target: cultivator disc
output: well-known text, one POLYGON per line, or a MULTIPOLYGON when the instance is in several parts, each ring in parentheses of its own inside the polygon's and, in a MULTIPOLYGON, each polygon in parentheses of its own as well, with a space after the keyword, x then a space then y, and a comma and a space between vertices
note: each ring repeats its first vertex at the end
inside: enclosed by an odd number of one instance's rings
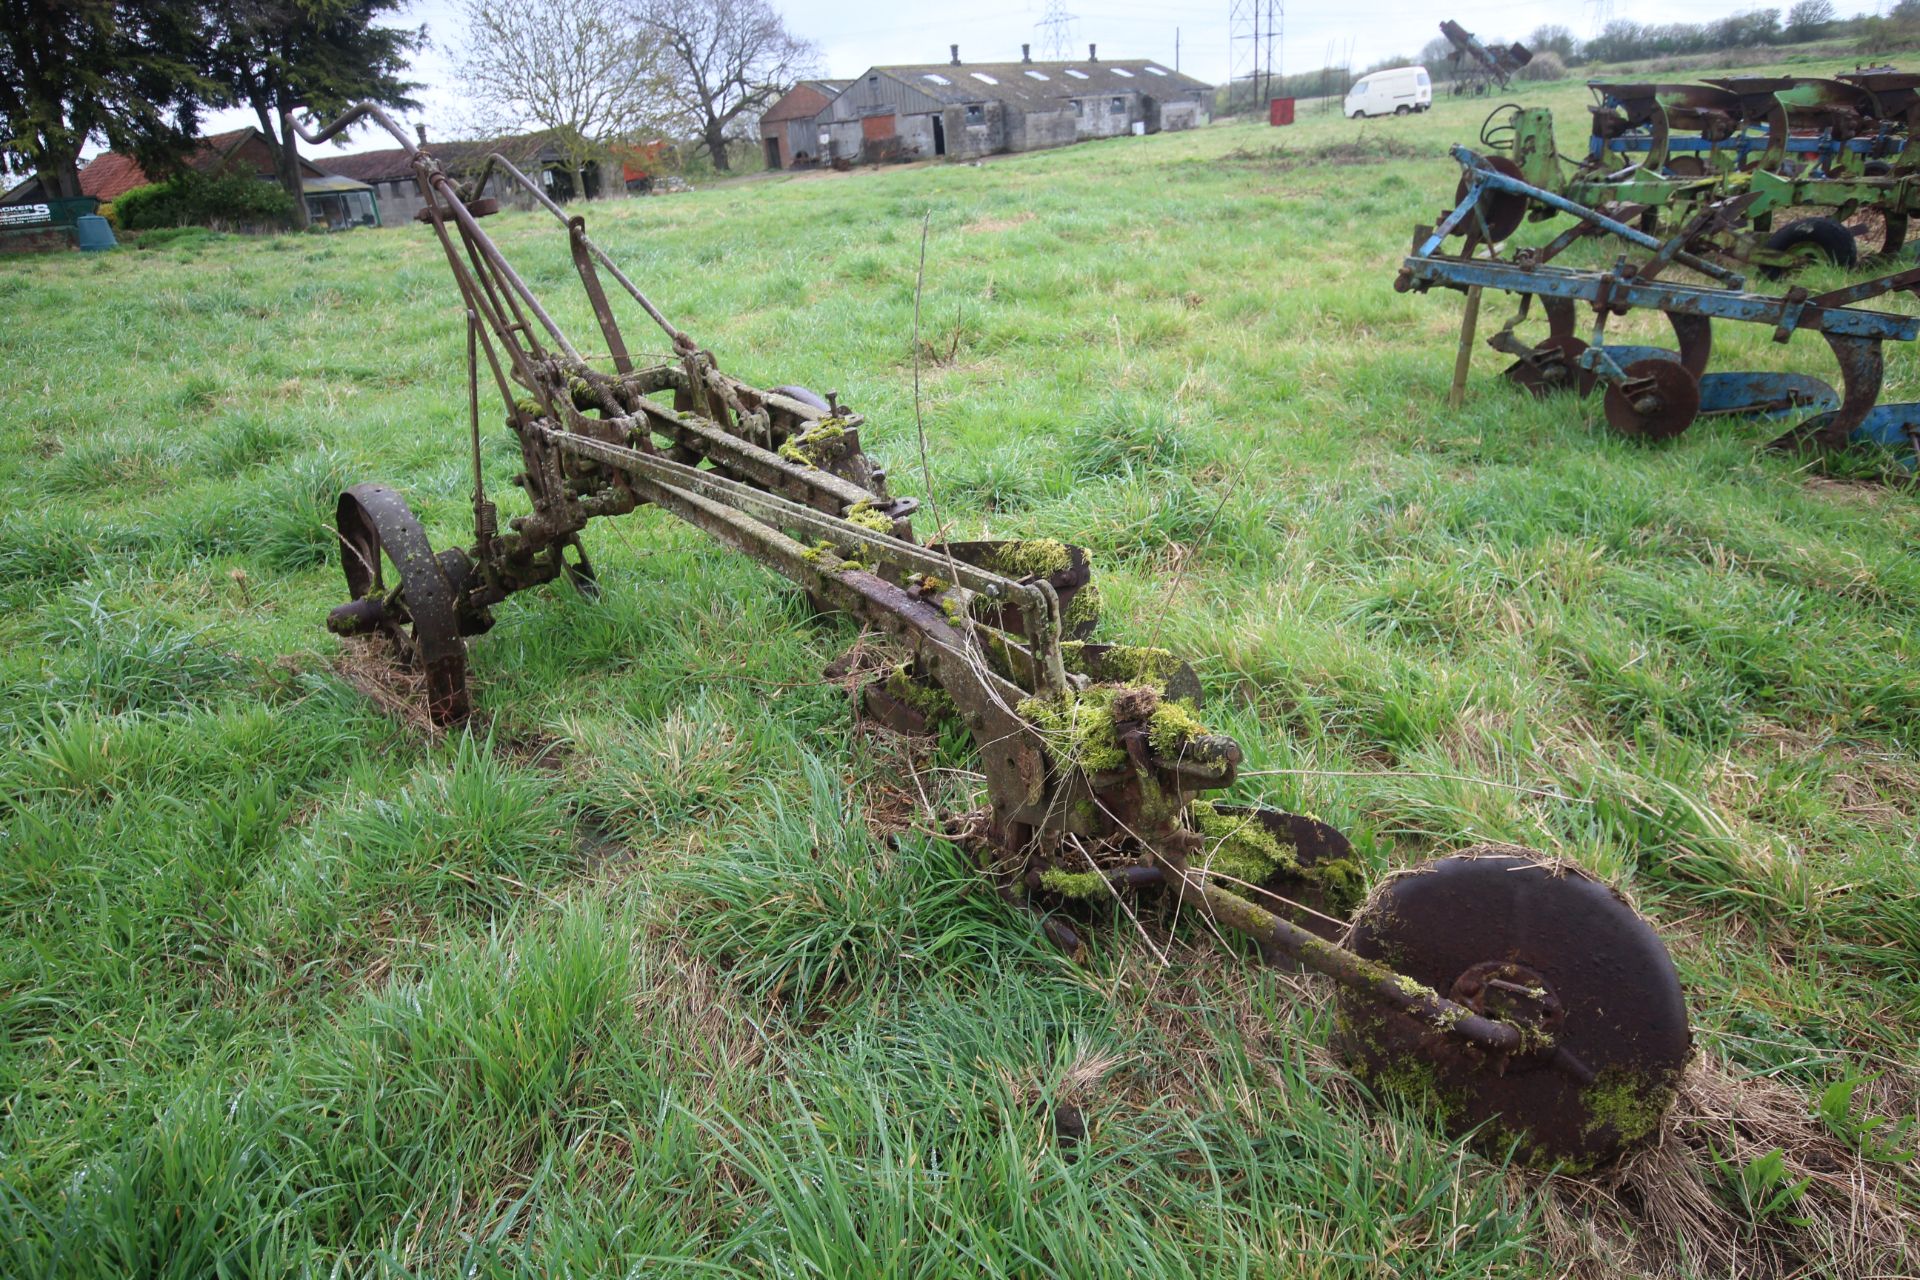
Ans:
MULTIPOLYGON (((1498 243, 1507 239, 1521 224, 1528 210, 1527 198, 1504 190, 1483 195, 1476 210, 1476 218, 1462 227, 1463 232, 1472 228, 1484 242, 1498 243)), ((1503 156, 1487 156, 1482 159, 1489 169, 1515 179, 1521 178, 1521 171, 1515 163, 1503 156)), ((1470 176, 1464 174, 1455 192, 1455 207, 1466 201, 1474 188, 1470 176)))
POLYGON ((1602 405, 1610 427, 1628 437, 1655 441, 1668 439, 1685 430, 1699 414, 1701 389, 1693 374, 1678 362, 1665 359, 1638 360, 1624 368, 1625 382, 1609 386, 1602 405))
POLYGON ((1509 848, 1487 847, 1444 859, 1386 882, 1361 910, 1346 940, 1348 947, 1482 1016, 1519 1024, 1526 1033, 1520 1053, 1490 1055, 1346 987, 1339 994, 1337 1047, 1358 1075, 1376 1087, 1423 1097, 1442 1112, 1450 1131, 1474 1130, 1480 1146, 1502 1155, 1512 1145, 1529 1165, 1560 1163, 1574 1170, 1597 1167, 1654 1137, 1691 1053, 1691 1038, 1678 977, 1657 934, 1615 891, 1575 870, 1540 862, 1509 848))

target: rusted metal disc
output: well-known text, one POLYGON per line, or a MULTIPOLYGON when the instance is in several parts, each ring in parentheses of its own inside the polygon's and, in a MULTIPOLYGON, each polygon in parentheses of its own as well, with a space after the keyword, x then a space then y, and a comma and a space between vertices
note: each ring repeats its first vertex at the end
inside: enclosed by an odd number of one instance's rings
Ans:
POLYGON ((1638 360, 1626 366, 1627 389, 1609 384, 1603 402, 1604 413, 1613 429, 1629 437, 1656 441, 1669 439, 1685 430, 1699 414, 1700 388, 1693 374, 1677 362, 1659 359, 1638 360))
POLYGON ((1575 390, 1583 397, 1590 392, 1597 378, 1593 371, 1579 368, 1578 359, 1589 345, 1577 336, 1547 337, 1535 346, 1531 355, 1517 361, 1504 372, 1507 379, 1539 398, 1560 391, 1575 390))
POLYGON ((437 558, 421 525, 397 492, 381 484, 360 484, 341 493, 335 516, 344 573, 352 599, 375 607, 365 616, 394 643, 397 659, 420 670, 426 679, 429 715, 435 724, 448 725, 464 719, 470 711, 464 643, 460 638, 457 588, 448 571, 465 565, 465 557, 455 550, 437 558), (388 586, 385 565, 392 564, 398 580, 388 586))
MULTIPOLYGON (((1527 211, 1528 198, 1515 193, 1503 191, 1488 191, 1481 199, 1477 207, 1486 225, 1487 237, 1492 242, 1503 241, 1519 227, 1527 211)), ((1523 180, 1522 172, 1514 162, 1502 156, 1484 156, 1483 160, 1487 167, 1508 177, 1523 180)), ((1467 198, 1471 185, 1469 175, 1463 174, 1455 192, 1455 208, 1467 198)), ((1475 226, 1470 220, 1458 230, 1462 234, 1475 226)))
MULTIPOLYGON (((1350 911, 1363 892, 1360 868, 1348 839, 1339 831, 1318 819, 1259 806, 1243 806, 1215 803, 1212 811, 1221 819, 1255 822, 1294 858, 1295 867, 1277 869, 1260 884, 1230 884, 1226 887, 1331 942, 1345 932, 1350 911)), ((1268 963, 1283 963, 1280 957, 1268 956, 1268 963)))
POLYGON ((1486 845, 1387 881, 1362 908, 1346 940, 1347 947, 1486 1016, 1515 1022, 1530 1031, 1531 1046, 1517 1055, 1493 1057, 1346 987, 1339 992, 1337 1047, 1357 1074, 1374 1086, 1421 1096, 1439 1109, 1450 1132, 1474 1131, 1480 1146, 1501 1156, 1512 1146, 1529 1165, 1561 1164, 1572 1171, 1599 1168, 1655 1136, 1692 1051, 1690 1031, 1679 979, 1659 935, 1614 890, 1576 870, 1543 863, 1523 849, 1486 845))

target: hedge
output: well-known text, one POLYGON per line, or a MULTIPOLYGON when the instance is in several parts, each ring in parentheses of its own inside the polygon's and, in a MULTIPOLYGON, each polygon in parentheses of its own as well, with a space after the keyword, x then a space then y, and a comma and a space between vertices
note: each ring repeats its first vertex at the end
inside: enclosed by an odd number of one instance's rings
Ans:
POLYGON ((293 200, 280 185, 238 172, 211 176, 188 170, 160 182, 126 191, 113 202, 119 224, 130 231, 167 227, 221 223, 231 226, 251 226, 288 223, 294 212, 293 200))

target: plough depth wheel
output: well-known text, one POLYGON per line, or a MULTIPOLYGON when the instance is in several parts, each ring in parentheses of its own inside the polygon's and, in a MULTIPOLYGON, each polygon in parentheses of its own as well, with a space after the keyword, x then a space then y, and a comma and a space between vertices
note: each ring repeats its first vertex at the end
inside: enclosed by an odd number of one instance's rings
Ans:
POLYGON ((338 635, 384 634, 393 645, 400 662, 419 671, 425 679, 429 714, 434 724, 450 724, 465 718, 470 711, 465 650, 460 634, 456 601, 469 562, 457 549, 435 557, 423 528, 396 491, 379 484, 359 484, 341 493, 335 516, 343 569, 352 600, 330 612, 328 627, 338 635), (395 581, 387 584, 387 564, 391 563, 395 581))
POLYGON ((1452 1132, 1474 1127, 1481 1146, 1501 1154, 1516 1141, 1527 1164, 1562 1162, 1574 1169, 1596 1168, 1655 1135, 1691 1053, 1691 1038, 1677 974, 1657 934, 1613 889, 1570 868, 1537 861, 1518 850, 1488 847, 1447 858, 1387 881, 1361 910, 1346 939, 1348 948, 1486 1017, 1503 1019, 1528 1029, 1523 1052, 1496 1058, 1345 987, 1339 992, 1339 1049, 1357 1073, 1376 1087, 1427 1095, 1437 1105, 1452 1132))

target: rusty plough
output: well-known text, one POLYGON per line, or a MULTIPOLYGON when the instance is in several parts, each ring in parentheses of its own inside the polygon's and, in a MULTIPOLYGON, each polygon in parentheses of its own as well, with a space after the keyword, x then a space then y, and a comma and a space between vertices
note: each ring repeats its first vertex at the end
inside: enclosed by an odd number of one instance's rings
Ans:
POLYGON ((1337 984, 1339 1049, 1364 1079, 1429 1096, 1452 1128, 1532 1161, 1592 1168, 1650 1138, 1671 1101, 1692 1040, 1681 991, 1666 950, 1650 926, 1607 885, 1514 847, 1480 847, 1386 880, 1367 901, 1349 841, 1316 818, 1205 798, 1234 784, 1242 749, 1198 721, 1199 679, 1165 650, 1089 642, 1097 612, 1085 551, 1052 541, 921 543, 912 529, 916 500, 897 496, 861 446, 862 419, 836 399, 791 386, 762 389, 721 371, 712 355, 669 321, 570 218, 502 158, 490 162, 562 222, 607 355, 584 358, 477 221, 483 208, 376 108, 363 105, 310 141, 370 117, 406 145, 467 316, 474 534, 471 546, 436 551, 397 492, 361 484, 341 495, 337 520, 350 599, 327 619, 337 634, 386 638, 396 659, 423 674, 432 719, 450 725, 470 714, 466 638, 486 633, 506 596, 561 577, 592 596, 600 590, 580 538, 589 521, 651 506, 693 524, 894 640, 898 662, 872 674, 862 696, 869 717, 910 733, 947 720, 970 734, 990 807, 976 818, 986 877, 1070 953, 1083 949, 1083 928, 1156 891, 1215 928, 1242 934, 1270 963, 1303 965, 1337 984), (496 386, 524 466, 517 479, 527 510, 501 525, 481 467, 480 380, 496 386), (671 357, 635 359, 600 280, 604 272, 670 339, 671 357))

